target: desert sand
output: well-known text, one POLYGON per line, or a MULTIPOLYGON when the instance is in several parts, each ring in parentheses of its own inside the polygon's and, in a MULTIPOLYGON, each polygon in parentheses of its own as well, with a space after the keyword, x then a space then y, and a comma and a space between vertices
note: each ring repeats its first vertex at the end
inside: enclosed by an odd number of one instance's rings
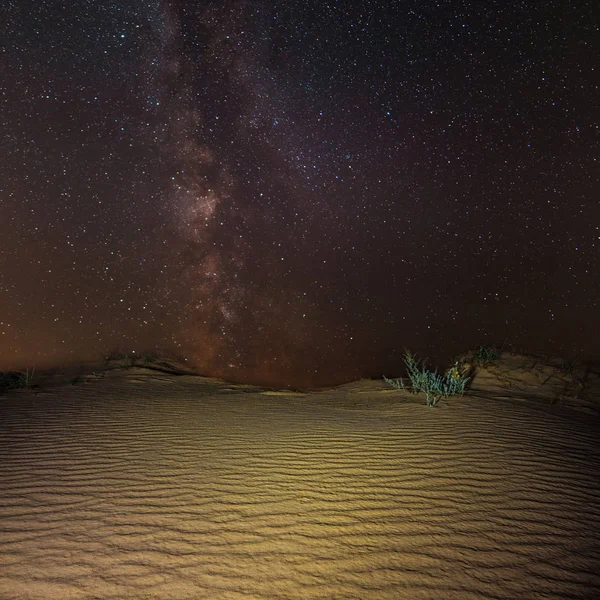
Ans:
POLYGON ((47 382, 37 389, 5 391, 0 397, 0 599, 344 599, 600 599, 600 377, 590 369, 560 370, 559 364, 519 355, 503 355, 496 365, 478 369, 468 393, 426 408, 423 396, 392 388, 381 380, 367 380, 312 392, 277 391, 141 367, 113 368, 81 375, 73 385, 47 382))

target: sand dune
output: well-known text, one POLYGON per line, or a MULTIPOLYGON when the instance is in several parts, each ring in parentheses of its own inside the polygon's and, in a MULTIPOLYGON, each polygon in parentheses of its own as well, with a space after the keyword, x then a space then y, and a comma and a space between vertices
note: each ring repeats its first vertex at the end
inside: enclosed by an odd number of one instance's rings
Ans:
POLYGON ((497 366, 479 372, 468 395, 443 400, 436 408, 426 408, 422 397, 393 389, 381 381, 363 381, 311 393, 281 392, 135 368, 90 376, 77 385, 6 393, 0 397, 0 598, 31 599, 143 598, 280 599, 334 598, 387 599, 600 599, 600 459, 597 375, 588 371, 584 382, 545 363, 533 365, 530 357, 506 357, 497 366))

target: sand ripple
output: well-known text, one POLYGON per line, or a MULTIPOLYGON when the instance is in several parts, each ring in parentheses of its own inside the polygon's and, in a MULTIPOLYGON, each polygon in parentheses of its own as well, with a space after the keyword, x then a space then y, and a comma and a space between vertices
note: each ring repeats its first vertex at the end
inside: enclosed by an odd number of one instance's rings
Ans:
POLYGON ((472 397, 431 410, 369 381, 314 394, 267 394, 186 377, 145 377, 128 375, 44 394, 16 393, 0 398, 0 598, 116 598, 307 599, 313 598, 408 599, 600 599, 600 455, 597 418, 566 411, 543 411, 523 403, 512 406, 472 397))

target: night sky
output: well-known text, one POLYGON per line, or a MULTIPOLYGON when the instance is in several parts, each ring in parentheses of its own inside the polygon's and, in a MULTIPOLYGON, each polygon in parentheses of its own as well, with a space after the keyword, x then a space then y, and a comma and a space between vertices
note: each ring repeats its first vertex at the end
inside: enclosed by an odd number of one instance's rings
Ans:
POLYGON ((597 1, 303 1, 3 0, 0 15, 0 368, 90 359, 115 348, 138 352, 155 348, 177 350, 207 375, 282 386, 315 386, 368 376, 401 374, 405 346, 439 363, 482 343, 510 344, 523 349, 600 359, 600 79, 597 1))

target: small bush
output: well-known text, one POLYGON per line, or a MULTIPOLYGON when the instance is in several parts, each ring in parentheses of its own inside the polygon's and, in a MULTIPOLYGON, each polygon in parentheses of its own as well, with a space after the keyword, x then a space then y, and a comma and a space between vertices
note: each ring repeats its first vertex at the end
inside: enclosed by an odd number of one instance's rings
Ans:
POLYGON ((105 364, 111 363, 109 362, 126 360, 128 357, 128 353, 119 349, 115 349, 111 351, 103 352, 103 357, 105 364))
POLYGON ((570 360, 562 359, 558 368, 562 373, 567 374, 572 374, 579 363, 579 359, 577 358, 570 360))
POLYGON ((158 352, 154 351, 146 350, 148 351, 144 351, 140 356, 140 360, 141 359, 144 365, 147 365, 157 361, 158 360, 160 356, 158 352))
POLYGON ((107 367, 111 363, 122 363, 121 367, 128 368, 136 366, 139 361, 144 361, 144 365, 152 361, 144 355, 140 355, 135 352, 135 350, 128 352, 119 349, 115 349, 108 352, 104 352, 103 355, 104 362, 107 367))
POLYGON ((394 380, 384 377, 385 381, 397 389, 409 389, 414 394, 421 392, 426 393, 426 406, 431 407, 436 405, 440 399, 455 395, 463 395, 467 384, 470 378, 465 376, 462 372, 458 361, 442 375, 435 371, 428 370, 424 361, 421 366, 419 359, 409 351, 405 351, 404 358, 411 386, 407 388, 402 379, 394 380))
POLYGON ((25 389, 30 390, 33 386, 33 379, 35 371, 35 367, 24 371, 15 371, 0 373, 0 389, 25 389))
POLYGON ((500 351, 493 346, 487 346, 483 345, 478 347, 475 351, 473 355, 473 361, 475 365, 482 367, 487 367, 500 358, 500 351))

